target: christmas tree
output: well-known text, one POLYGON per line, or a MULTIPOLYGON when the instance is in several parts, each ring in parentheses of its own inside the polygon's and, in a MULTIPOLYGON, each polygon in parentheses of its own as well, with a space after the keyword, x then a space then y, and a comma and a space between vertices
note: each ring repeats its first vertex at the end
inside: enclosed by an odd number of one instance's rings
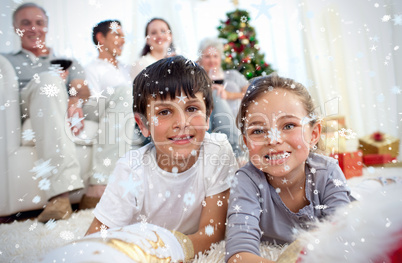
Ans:
POLYGON ((222 23, 218 27, 219 33, 218 37, 226 40, 227 42, 224 46, 224 54, 225 58, 222 64, 223 69, 236 69, 244 75, 248 79, 258 76, 271 74, 274 71, 264 58, 264 54, 259 52, 259 47, 254 28, 248 24, 250 18, 248 12, 243 10, 236 9, 235 11, 227 13, 227 21, 219 21, 222 23))

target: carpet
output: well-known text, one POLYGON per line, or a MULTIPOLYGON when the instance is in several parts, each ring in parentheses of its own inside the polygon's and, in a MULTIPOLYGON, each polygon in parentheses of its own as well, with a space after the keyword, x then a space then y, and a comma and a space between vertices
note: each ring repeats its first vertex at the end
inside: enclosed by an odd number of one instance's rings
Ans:
MULTIPOLYGON (((37 262, 47 253, 53 249, 71 242, 82 239, 93 219, 92 210, 81 210, 83 211, 74 212, 68 220, 52 221, 45 224, 32 220, 28 220, 21 222, 16 221, 10 224, 0 224, 0 262, 20 262, 22 263, 37 262)), ((211 250, 204 254, 201 254, 192 262, 197 263, 224 262, 224 256, 225 250, 224 241, 211 245, 211 250)), ((276 260, 280 254, 286 247, 278 247, 270 246, 266 244, 262 244, 260 249, 263 257, 273 260, 276 260)))
MULTIPOLYGON (((22 222, 16 221, 10 224, 0 224, 0 262, 21 262, 26 263, 33 262, 37 262, 48 252, 58 247, 74 241, 82 239, 93 219, 92 210, 85 210, 74 212, 69 220, 51 221, 45 224, 40 223, 35 220, 27 220, 22 222)), ((378 206, 380 208, 386 204, 386 211, 396 212, 395 216, 402 211, 402 199, 398 198, 387 198, 383 191, 373 191, 373 189, 365 189, 360 187, 360 192, 375 193, 372 197, 374 200, 367 200, 366 205, 372 209, 364 209, 368 211, 375 211, 374 207, 378 206), (377 198, 378 202, 373 201, 377 198)), ((224 241, 212 245, 211 250, 204 254, 199 254, 193 262, 195 263, 224 262, 224 256, 225 250, 224 241)), ((274 246, 267 244, 261 244, 260 251, 263 257, 272 260, 277 260, 279 256, 284 252, 287 246, 281 247, 274 246)), ((375 218, 383 222, 387 229, 389 220, 393 218, 388 214, 384 220, 383 216, 387 214, 384 212, 379 214, 375 213, 367 218, 375 218)), ((315 236, 305 233, 310 238, 314 238, 312 242, 306 238, 304 244, 310 244, 320 240, 330 232, 328 229, 324 229, 319 239, 315 236)), ((360 185, 364 178, 360 177, 353 180, 348 180, 348 184, 356 190, 356 186, 360 185)), ((328 259, 321 261, 326 253, 317 255, 310 253, 310 256, 316 256, 317 262, 342 262, 328 259)), ((402 218, 397 218, 392 225, 397 227, 397 229, 402 229, 402 218)), ((393 194, 399 197, 402 190, 402 184, 398 183, 393 194)), ((339 235, 330 235, 337 240, 329 240, 329 246, 338 240, 339 235)), ((354 214, 349 211, 347 214, 352 215, 350 218, 356 221, 359 214, 354 214)), ((366 248, 364 253, 355 253, 363 255, 372 250, 366 248)), ((349 206, 347 207, 355 212, 356 207, 349 206)), ((344 256, 338 250, 337 256, 344 256)), ((345 211, 340 210, 341 215, 345 215, 345 211)), ((329 223, 330 226, 338 224, 329 223)), ((350 250, 346 251, 350 254, 350 250)), ((315 252, 320 251, 316 249, 315 252)))

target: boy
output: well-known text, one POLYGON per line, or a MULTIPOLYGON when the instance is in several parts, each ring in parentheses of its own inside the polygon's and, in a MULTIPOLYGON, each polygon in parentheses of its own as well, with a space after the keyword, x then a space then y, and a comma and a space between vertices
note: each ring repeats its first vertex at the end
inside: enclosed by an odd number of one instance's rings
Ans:
POLYGON ((194 253, 203 252, 209 249, 211 244, 219 241, 224 238, 229 182, 238 167, 230 145, 224 134, 208 134, 209 118, 213 105, 211 82, 207 74, 200 66, 180 56, 160 60, 142 71, 136 78, 133 85, 133 108, 136 121, 144 136, 152 137, 152 142, 138 150, 131 151, 118 162, 103 196, 94 211, 95 218, 86 234, 97 232, 101 229, 121 227, 140 222, 146 222, 185 234, 184 241, 189 251, 193 248, 193 253, 186 254, 186 259, 194 258, 194 253))

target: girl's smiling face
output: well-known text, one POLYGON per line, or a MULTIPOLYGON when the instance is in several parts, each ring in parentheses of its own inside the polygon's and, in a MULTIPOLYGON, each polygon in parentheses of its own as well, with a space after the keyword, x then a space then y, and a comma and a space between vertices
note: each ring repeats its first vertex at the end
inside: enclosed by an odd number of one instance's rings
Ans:
POLYGON ((163 21, 161 20, 154 20, 148 25, 147 30, 147 43, 151 48, 151 50, 164 51, 166 51, 169 46, 171 45, 172 41, 172 37, 171 32, 168 25, 163 21))
POLYGON ((250 104, 245 115, 245 134, 243 134, 243 139, 249 150, 250 160, 258 169, 272 176, 293 176, 304 175, 304 165, 309 153, 310 148, 318 142, 321 129, 319 122, 311 125, 309 117, 299 97, 290 91, 279 88, 263 93, 255 100, 250 104))

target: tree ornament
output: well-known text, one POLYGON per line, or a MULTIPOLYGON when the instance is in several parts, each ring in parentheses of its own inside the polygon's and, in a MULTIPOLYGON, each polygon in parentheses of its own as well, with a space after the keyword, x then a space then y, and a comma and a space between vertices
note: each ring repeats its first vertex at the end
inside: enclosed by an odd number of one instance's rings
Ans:
POLYGON ((243 45, 248 45, 249 44, 249 40, 245 38, 246 39, 242 39, 241 42, 243 45))

